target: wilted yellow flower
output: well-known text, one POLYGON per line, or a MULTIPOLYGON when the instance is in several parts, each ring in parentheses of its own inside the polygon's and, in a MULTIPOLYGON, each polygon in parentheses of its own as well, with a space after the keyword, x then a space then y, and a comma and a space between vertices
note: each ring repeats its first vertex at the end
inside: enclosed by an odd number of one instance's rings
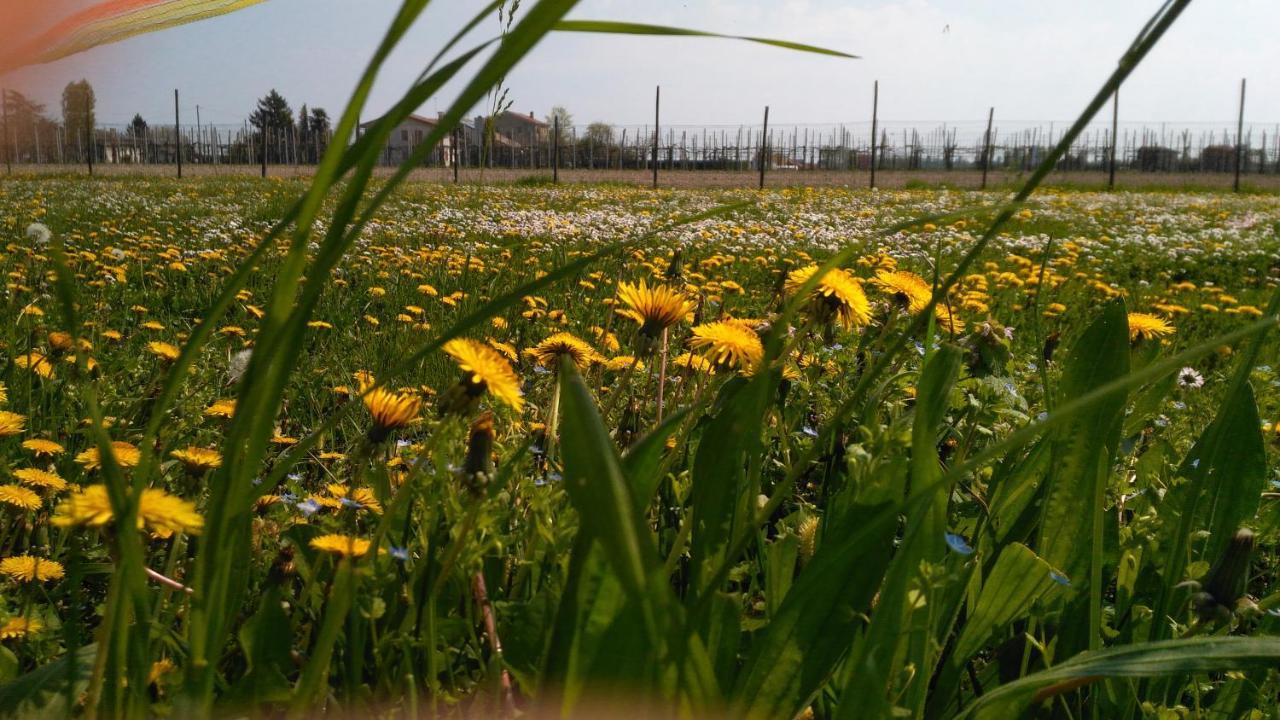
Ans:
POLYGON ((0 411, 0 437, 12 436, 21 434, 25 429, 26 416, 8 411, 0 411))
MULTIPOLYGON (((140 459, 140 451, 132 444, 122 441, 112 441, 111 446, 115 460, 120 466, 126 468, 136 466, 140 459)), ((98 447, 94 446, 82 452, 76 456, 75 461, 80 464, 88 471, 99 469, 102 465, 101 458, 98 447)))
POLYGON ((737 323, 729 321, 719 321, 694 327, 690 345, 715 366, 738 369, 750 373, 758 366, 763 357, 763 346, 758 335, 753 331, 737 323))
POLYGON ((453 358, 463 372, 460 384, 463 393, 470 398, 477 398, 487 390, 518 412, 522 409, 523 399, 520 389, 520 380, 508 361, 498 351, 486 344, 475 340, 459 338, 448 341, 443 348, 446 354, 453 358))
POLYGON ((368 553, 371 543, 367 540, 340 534, 327 534, 313 538, 309 544, 313 549, 343 557, 363 557, 368 553))
POLYGON ((0 502, 24 510, 36 510, 42 505, 42 500, 38 494, 27 488, 15 485, 0 485, 0 502))
POLYGON ((56 561, 27 555, 5 558, 0 561, 0 573, 14 581, 27 583, 36 581, 60 580, 64 575, 64 567, 56 561))

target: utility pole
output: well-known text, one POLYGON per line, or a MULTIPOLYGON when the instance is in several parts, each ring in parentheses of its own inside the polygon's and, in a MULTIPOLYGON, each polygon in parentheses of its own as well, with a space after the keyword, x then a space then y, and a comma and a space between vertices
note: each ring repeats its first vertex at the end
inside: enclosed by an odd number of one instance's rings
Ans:
POLYGON ((559 132, 560 128, 559 121, 559 114, 553 115, 553 135, 554 133, 553 144, 552 160, 553 170, 553 184, 558 184, 558 169, 560 162, 560 137, 559 132))
POLYGON ((1118 138, 1118 99, 1119 87, 1117 87, 1113 96, 1113 115, 1111 143, 1109 151, 1109 168, 1108 189, 1113 189, 1115 183, 1117 150, 1118 138))
POLYGON ((1240 88, 1240 94, 1235 157, 1235 170, 1233 186, 1233 192, 1240 192, 1240 182, 1241 170, 1243 162, 1243 122, 1246 84, 1246 80, 1242 77, 1240 88))
POLYGON ((989 108, 989 115, 988 122, 985 134, 982 166, 981 189, 985 190, 987 186, 987 178, 990 161, 992 138, 992 128, 994 111, 994 107, 989 108))
POLYGON ((658 181, 659 125, 660 86, 657 86, 655 93, 655 123, 652 152, 652 185, 653 189, 657 189, 658 181))
POLYGON ((759 190, 764 189, 766 167, 768 162, 768 128, 769 108, 767 105, 764 112, 763 129, 761 143, 760 163, 759 174, 759 190))
POLYGON ((3 142, 5 156, 6 174, 11 174, 12 170, 11 165, 12 161, 11 156, 10 143, 8 106, 7 102, 9 93, 8 89, 0 89, 0 106, 2 106, 3 120, 3 138, 0 142, 3 142))
POLYGON ((175 149, 177 169, 177 177, 182 179, 182 147, 180 127, 179 94, 179 90, 175 88, 174 95, 175 121, 175 149))
POLYGON ((877 147, 878 109, 878 79, 873 83, 873 114, 871 134, 870 155, 870 179, 869 188, 875 189, 877 159, 876 154, 877 147))
POLYGON ((203 137, 201 119, 200 107, 197 103, 196 107, 197 123, 197 130, 195 148, 195 155, 198 162, 202 152, 203 137))

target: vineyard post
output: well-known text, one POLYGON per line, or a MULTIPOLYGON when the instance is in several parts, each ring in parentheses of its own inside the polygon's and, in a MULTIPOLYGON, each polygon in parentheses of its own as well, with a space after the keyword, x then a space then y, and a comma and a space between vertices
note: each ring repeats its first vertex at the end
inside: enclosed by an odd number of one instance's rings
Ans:
POLYGON ((659 127, 660 89, 657 85, 655 92, 655 125, 653 138, 652 157, 652 185, 653 189, 657 189, 658 178, 659 127))
POLYGON ((1243 135, 1243 123, 1246 83, 1246 79, 1242 77, 1240 87, 1240 94, 1237 129, 1233 189, 1234 192, 1240 192, 1240 182, 1241 170, 1243 162, 1243 150, 1244 146, 1243 135))
POLYGON ((760 161, 759 174, 759 189, 764 190, 765 175, 768 159, 768 127, 769 107, 765 106, 763 128, 761 139, 760 161))
POLYGON ((92 119, 90 114, 86 111, 85 116, 85 130, 87 138, 87 147, 88 151, 87 156, 88 172, 90 176, 94 175, 93 163, 96 146, 94 129, 92 119))
POLYGON ((1113 95, 1113 111, 1111 137, 1111 141, 1109 151, 1109 166, 1108 189, 1113 189, 1115 183, 1117 148, 1119 138, 1118 133, 1118 100, 1119 88, 1117 87, 1113 95))
POLYGON ((461 132, 459 127, 455 127, 452 132, 452 137, 451 142, 452 148, 453 170, 453 180, 456 185, 459 181, 459 167, 460 163, 459 146, 461 132))
POLYGON ((260 159, 261 163, 260 173, 262 178, 267 178, 267 157, 268 145, 267 116, 263 112, 262 123, 260 130, 261 138, 261 155, 260 159))
POLYGON ((553 149, 552 156, 553 178, 553 184, 558 184, 558 170, 560 162, 559 114, 553 116, 553 149))
POLYGON ((988 122, 984 138, 984 146, 982 158, 982 166, 981 189, 985 190, 987 186, 987 180, 990 158, 992 137, 992 127, 994 111, 994 107, 989 108, 988 122))
POLYGON ((175 121, 175 150, 177 169, 177 177, 182 179, 182 152, 180 126, 179 95, 179 90, 175 88, 174 95, 175 121))
POLYGON ((878 79, 873 83, 873 112, 871 133, 870 154, 870 180, 869 185, 871 189, 875 189, 876 171, 876 153, 877 149, 876 142, 876 137, 878 125, 878 79))

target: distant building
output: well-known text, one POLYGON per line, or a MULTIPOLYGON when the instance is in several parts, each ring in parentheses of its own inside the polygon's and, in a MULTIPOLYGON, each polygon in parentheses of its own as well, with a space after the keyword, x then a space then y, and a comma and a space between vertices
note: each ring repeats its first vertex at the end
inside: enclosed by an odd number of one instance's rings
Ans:
MULTIPOLYGON (((549 124, 536 118, 532 111, 526 115, 509 111, 505 111, 494 117, 493 126, 495 136, 494 141, 496 145, 510 147, 532 147, 544 144, 550 139, 550 128, 549 124)), ((472 125, 476 137, 482 136, 485 125, 485 116, 476 116, 472 125)))
MULTIPOLYGON (((408 117, 395 127, 388 139, 381 159, 383 164, 398 165, 408 158, 415 149, 424 142, 430 134, 439 124, 439 120, 414 114, 408 117)), ((425 159, 423 164, 439 166, 449 166, 452 161, 452 138, 450 133, 441 138, 437 145, 425 159)), ((379 121, 375 120, 360 124, 362 133, 379 121)))

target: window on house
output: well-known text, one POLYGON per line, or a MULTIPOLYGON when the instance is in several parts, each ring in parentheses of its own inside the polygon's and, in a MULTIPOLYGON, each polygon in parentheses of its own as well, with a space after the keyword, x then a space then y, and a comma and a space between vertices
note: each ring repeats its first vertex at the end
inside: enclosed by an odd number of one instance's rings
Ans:
POLYGON ((409 134, 407 129, 402 129, 401 134, 402 141, 407 142, 409 138, 409 134))
POLYGON ((414 144, 420 144, 423 140, 423 130, 414 130, 414 144))

